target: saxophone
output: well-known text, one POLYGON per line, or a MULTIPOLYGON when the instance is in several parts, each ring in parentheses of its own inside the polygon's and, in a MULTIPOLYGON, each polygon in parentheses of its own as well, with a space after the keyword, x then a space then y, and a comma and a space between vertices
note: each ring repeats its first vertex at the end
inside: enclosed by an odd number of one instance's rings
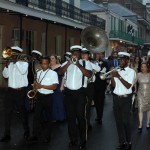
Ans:
POLYGON ((37 91, 36 87, 35 89, 37 82, 37 72, 41 70, 42 69, 39 61, 35 61, 34 65, 35 71, 34 76, 33 89, 29 91, 28 91, 27 95, 29 99, 34 99, 36 95, 37 91))

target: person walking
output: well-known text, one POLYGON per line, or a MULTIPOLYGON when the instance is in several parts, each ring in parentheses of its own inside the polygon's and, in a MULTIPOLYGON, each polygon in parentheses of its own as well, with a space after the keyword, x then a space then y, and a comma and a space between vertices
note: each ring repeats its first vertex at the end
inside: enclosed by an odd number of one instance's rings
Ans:
POLYGON ((133 69, 129 68, 128 64, 130 56, 130 54, 125 52, 120 52, 119 51, 118 56, 120 59, 120 64, 119 62, 120 69, 116 70, 112 72, 111 84, 114 89, 113 92, 113 107, 115 118, 117 129, 119 140, 119 144, 117 148, 119 150, 125 149, 126 150, 131 150, 131 121, 130 121, 132 101, 132 88, 135 82, 136 77, 136 73, 133 69))

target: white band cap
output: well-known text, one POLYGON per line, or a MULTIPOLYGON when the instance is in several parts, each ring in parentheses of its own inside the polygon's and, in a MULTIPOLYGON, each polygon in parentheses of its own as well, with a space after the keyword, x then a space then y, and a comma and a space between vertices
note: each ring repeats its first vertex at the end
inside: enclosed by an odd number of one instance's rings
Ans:
POLYGON ((70 51, 73 51, 82 50, 82 46, 78 45, 75 45, 70 47, 70 51))
POLYGON ((18 51, 19 52, 23 52, 23 49, 17 46, 12 46, 11 49, 14 50, 18 51))
POLYGON ((31 54, 34 53, 38 54, 38 55, 42 56, 42 53, 37 50, 32 50, 31 54))
POLYGON ((120 52, 118 53, 118 57, 121 57, 119 58, 124 57, 130 57, 130 54, 126 52, 120 52))

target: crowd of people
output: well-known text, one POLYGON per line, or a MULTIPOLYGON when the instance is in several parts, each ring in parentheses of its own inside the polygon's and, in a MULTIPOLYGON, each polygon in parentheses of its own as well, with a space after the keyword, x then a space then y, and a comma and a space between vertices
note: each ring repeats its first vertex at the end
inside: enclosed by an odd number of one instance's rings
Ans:
POLYGON ((78 146, 80 150, 86 148, 87 138, 87 132, 92 129, 91 118, 91 108, 93 101, 96 111, 95 121, 100 125, 103 123, 103 114, 105 97, 106 93, 112 93, 113 101, 113 107, 119 141, 118 150, 132 150, 131 129, 131 123, 130 119, 131 115, 131 108, 138 109, 139 121, 138 133, 142 133, 143 123, 143 112, 147 111, 147 119, 146 128, 150 130, 150 86, 149 59, 145 60, 141 59, 140 56, 132 56, 132 60, 130 54, 126 52, 121 52, 113 51, 111 56, 106 60, 104 52, 96 53, 94 58, 91 58, 90 51, 87 49, 79 45, 70 46, 70 51, 65 53, 65 56, 63 62, 59 57, 54 54, 45 57, 39 50, 33 50, 28 60, 20 60, 17 56, 22 54, 23 50, 19 46, 7 47, 12 50, 12 55, 6 64, 3 71, 3 77, 8 79, 8 90, 4 102, 5 126, 4 135, 0 140, 0 142, 7 142, 11 140, 11 118, 13 110, 16 109, 19 113, 24 129, 24 137, 29 143, 36 142, 41 140, 46 143, 50 142, 51 136, 51 126, 52 122, 62 122, 67 120, 68 125, 69 147, 78 146), (32 133, 30 127, 29 129, 28 115, 30 111, 34 111, 32 133), (109 70, 110 74, 106 74, 109 70))

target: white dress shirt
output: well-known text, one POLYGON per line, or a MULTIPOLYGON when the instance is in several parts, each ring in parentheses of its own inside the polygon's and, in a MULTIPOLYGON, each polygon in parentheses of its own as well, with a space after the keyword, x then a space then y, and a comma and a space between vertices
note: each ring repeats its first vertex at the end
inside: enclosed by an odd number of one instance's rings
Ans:
POLYGON ((127 68, 123 68, 126 70, 120 70, 119 68, 118 72, 121 77, 126 81, 132 85, 129 89, 126 88, 119 79, 115 77, 114 80, 115 80, 115 84, 116 84, 115 88, 113 92, 114 94, 119 95, 131 94, 132 92, 132 88, 135 82, 136 76, 136 72, 132 69, 128 67, 125 67, 127 68))
MULTIPOLYGON (((88 78, 84 76, 84 82, 83 86, 82 85, 82 80, 83 74, 79 68, 75 65, 74 64, 70 64, 65 73, 65 80, 66 78, 65 84, 64 86, 71 90, 77 90, 81 88, 82 87, 86 87, 87 87, 87 82, 88 78)), ((92 67, 90 62, 89 61, 85 61, 85 68, 88 70, 92 71, 92 67)), ((79 60, 79 62, 83 67, 83 60, 79 60)), ((67 64, 67 61, 63 63, 62 66, 62 67, 67 64)))
POLYGON ((95 82, 96 77, 95 74, 95 73, 100 71, 101 69, 99 65, 92 62, 90 62, 92 67, 93 72, 94 76, 93 74, 92 77, 88 79, 90 83, 91 82, 95 82))
MULTIPOLYGON (((48 69, 44 71, 42 70, 38 72, 37 73, 37 80, 41 85, 45 85, 50 86, 48 85, 58 84, 59 83, 58 78, 58 76, 56 72, 50 69, 48 69)), ((51 94, 55 91, 51 90, 42 88, 37 90, 39 91, 38 92, 42 94, 51 94)))
POLYGON ((8 69, 6 66, 3 71, 3 76, 4 78, 8 78, 8 87, 15 88, 27 87, 28 85, 28 81, 27 77, 28 71, 28 63, 26 62, 19 61, 14 64, 12 61, 8 66, 8 69))

